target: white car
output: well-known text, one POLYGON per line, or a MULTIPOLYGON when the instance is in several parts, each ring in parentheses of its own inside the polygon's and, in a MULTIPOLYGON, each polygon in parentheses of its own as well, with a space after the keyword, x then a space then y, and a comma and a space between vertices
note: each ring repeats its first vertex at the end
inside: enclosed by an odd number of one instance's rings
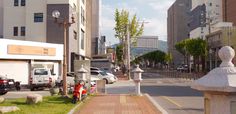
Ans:
POLYGON ((116 82, 117 78, 112 74, 109 74, 105 72, 98 70, 92 70, 91 73, 91 78, 99 78, 101 80, 105 80, 106 82, 106 84, 112 83, 116 82))

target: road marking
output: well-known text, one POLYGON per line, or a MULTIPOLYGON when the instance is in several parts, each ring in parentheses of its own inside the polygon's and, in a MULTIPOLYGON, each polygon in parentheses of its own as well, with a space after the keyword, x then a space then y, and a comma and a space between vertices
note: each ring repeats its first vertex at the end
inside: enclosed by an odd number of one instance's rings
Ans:
POLYGON ((173 104, 180 108, 182 108, 182 106, 175 101, 165 96, 160 96, 163 98, 167 100, 173 104))

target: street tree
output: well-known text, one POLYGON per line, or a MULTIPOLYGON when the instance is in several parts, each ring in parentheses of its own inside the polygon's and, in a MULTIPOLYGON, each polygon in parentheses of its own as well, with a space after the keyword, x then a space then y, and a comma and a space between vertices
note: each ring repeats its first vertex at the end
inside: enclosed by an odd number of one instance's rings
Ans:
POLYGON ((204 59, 206 55, 207 49, 207 44, 205 40, 198 38, 196 39, 188 39, 190 40, 186 42, 186 48, 188 53, 193 56, 194 60, 194 67, 196 70, 196 64, 197 66, 197 71, 199 71, 199 65, 201 60, 203 68, 204 70, 205 68, 205 64, 204 59))
POLYGON ((139 20, 137 18, 136 14, 130 17, 129 13, 128 11, 123 9, 120 11, 117 9, 116 8, 115 15, 115 28, 114 26, 115 33, 115 37, 119 39, 121 45, 123 45, 123 60, 125 59, 125 55, 126 53, 125 49, 127 49, 126 43, 128 42, 127 39, 127 35, 129 31, 129 35, 131 42, 131 44, 136 44, 137 37, 141 36, 143 34, 144 28, 144 23, 142 23, 140 24, 139 20))

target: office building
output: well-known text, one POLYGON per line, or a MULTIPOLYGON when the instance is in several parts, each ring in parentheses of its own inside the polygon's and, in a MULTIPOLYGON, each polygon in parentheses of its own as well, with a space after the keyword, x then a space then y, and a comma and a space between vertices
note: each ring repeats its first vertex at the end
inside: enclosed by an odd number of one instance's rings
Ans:
POLYGON ((92 28, 97 26, 93 26, 92 21, 93 20, 99 19, 99 17, 94 19, 92 16, 91 12, 95 13, 100 11, 93 10, 93 5, 97 5, 99 8, 99 0, 54 0, 1 0, 0 3, 0 11, 0 36, 9 39, 21 40, 41 42, 61 44, 64 44, 64 37, 63 26, 60 26, 56 23, 54 23, 54 19, 52 16, 52 12, 57 9, 60 13, 60 17, 57 22, 62 22, 64 18, 70 22, 72 15, 75 19, 75 23, 70 26, 67 30, 67 49, 68 67, 68 71, 74 71, 73 64, 74 60, 83 60, 91 58, 91 40, 93 31, 92 28))
POLYGON ((184 62, 183 55, 182 55, 175 49, 175 45, 176 43, 188 38, 189 38, 189 29, 188 25, 189 15, 188 13, 190 12, 192 4, 191 0, 176 0, 168 10, 167 25, 167 33, 168 31, 167 38, 168 52, 172 54, 173 58, 172 64, 170 65, 178 66, 176 65, 183 64, 184 62))

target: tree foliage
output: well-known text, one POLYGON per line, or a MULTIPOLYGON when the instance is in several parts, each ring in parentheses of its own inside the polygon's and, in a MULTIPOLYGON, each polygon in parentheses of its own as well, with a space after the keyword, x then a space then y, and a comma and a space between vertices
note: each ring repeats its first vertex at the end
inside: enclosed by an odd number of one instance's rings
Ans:
POLYGON ((155 65, 159 63, 164 63, 171 59, 171 55, 168 55, 164 52, 158 50, 156 51, 150 52, 141 56, 140 56, 134 60, 134 63, 139 64, 142 62, 146 62, 151 63, 155 65))
POLYGON ((115 14, 115 28, 114 26, 115 33, 115 37, 119 39, 122 42, 120 43, 124 42, 127 36, 127 33, 129 31, 131 42, 132 44, 136 42, 137 37, 142 35, 144 30, 144 24, 143 22, 140 26, 139 20, 138 20, 136 15, 133 15, 130 19, 129 14, 129 12, 128 11, 123 9, 124 10, 118 11, 120 10, 116 9, 115 14), (128 27, 128 31, 127 30, 128 27))
POLYGON ((123 49, 123 45, 118 45, 116 48, 116 56, 117 60, 116 58, 118 64, 121 64, 122 62, 123 49))
MULTIPOLYGON (((198 38, 196 39, 186 39, 180 42, 176 43, 175 47, 177 51, 179 51, 181 54, 186 55, 186 53, 194 57, 194 67, 197 67, 196 66, 196 61, 198 65, 198 71, 199 69, 199 61, 200 57, 202 60, 201 60, 203 67, 205 67, 204 62, 202 58, 204 58, 205 55, 206 57, 207 49, 207 44, 205 40, 198 38)), ((195 69, 197 68, 195 68, 193 68, 195 69)))

